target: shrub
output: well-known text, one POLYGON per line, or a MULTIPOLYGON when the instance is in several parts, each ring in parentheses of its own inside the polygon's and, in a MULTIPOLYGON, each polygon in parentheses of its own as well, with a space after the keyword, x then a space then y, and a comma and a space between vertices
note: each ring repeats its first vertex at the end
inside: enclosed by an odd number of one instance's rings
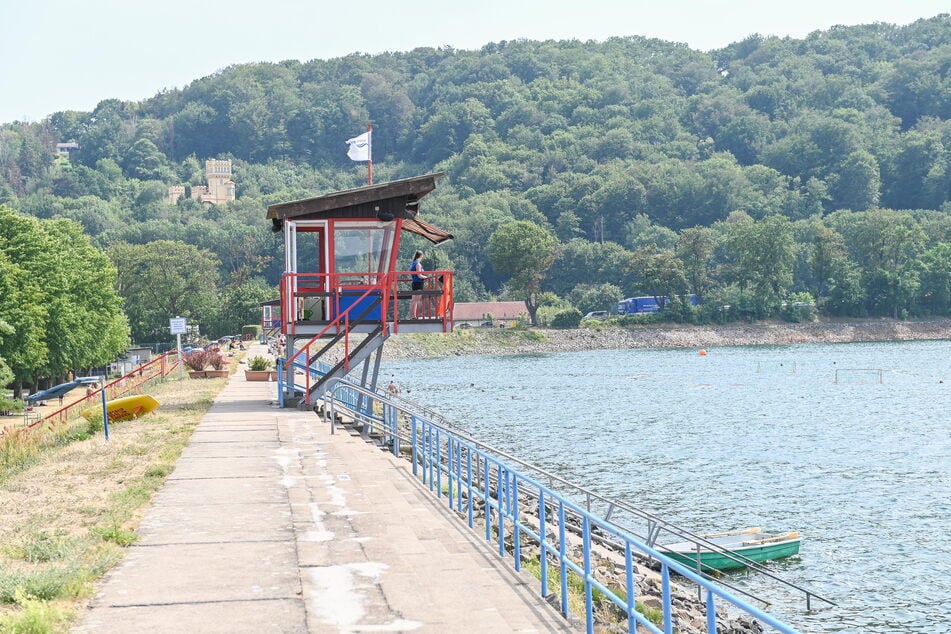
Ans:
POLYGON ((571 309, 564 310, 554 315, 551 322, 551 326, 554 328, 577 328, 580 324, 582 318, 582 314, 577 308, 569 308, 571 309))
POLYGON ((255 324, 251 325, 247 325, 243 326, 241 331, 242 339, 249 340, 254 339, 258 339, 262 333, 262 326, 255 324))
POLYGON ((783 319, 790 322, 796 323, 812 321, 815 315, 816 307, 812 296, 809 292, 792 293, 787 302, 783 303, 781 314, 783 319))
POLYGON ((222 370, 225 364, 225 359, 220 350, 216 349, 209 352, 207 358, 207 363, 215 370, 222 370))
POLYGON ((617 322, 622 326, 640 326, 659 323, 663 321, 662 313, 656 313, 626 314, 618 317, 617 322))
POLYGON ((204 370, 209 361, 208 359, 209 355, 208 351, 202 349, 198 349, 190 352, 185 355, 183 361, 187 367, 194 371, 200 371, 204 370))
POLYGON ((255 356, 250 358, 248 362, 248 369, 254 371, 265 371, 270 369, 271 364, 269 360, 265 357, 261 356, 255 356))
POLYGON ((7 415, 15 413, 21 413, 24 408, 23 402, 19 400, 10 398, 4 396, 0 396, 0 415, 7 415))

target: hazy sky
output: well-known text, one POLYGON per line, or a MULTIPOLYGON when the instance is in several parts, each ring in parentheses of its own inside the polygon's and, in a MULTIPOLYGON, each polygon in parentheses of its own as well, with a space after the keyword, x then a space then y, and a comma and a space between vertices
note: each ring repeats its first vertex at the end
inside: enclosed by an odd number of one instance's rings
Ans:
POLYGON ((0 123, 16 120, 39 120, 59 110, 92 110, 99 101, 110 98, 134 101, 149 98, 164 89, 180 88, 231 64, 264 61, 328 59, 356 52, 406 51, 422 46, 476 49, 489 42, 517 39, 605 39, 612 36, 639 35, 686 43, 693 48, 707 52, 753 34, 800 37, 831 26, 883 22, 901 25, 951 10, 949 0, 802 0, 783 2, 760 0, 505 0, 231 0, 224 2, 108 0, 0 0, 0 123))

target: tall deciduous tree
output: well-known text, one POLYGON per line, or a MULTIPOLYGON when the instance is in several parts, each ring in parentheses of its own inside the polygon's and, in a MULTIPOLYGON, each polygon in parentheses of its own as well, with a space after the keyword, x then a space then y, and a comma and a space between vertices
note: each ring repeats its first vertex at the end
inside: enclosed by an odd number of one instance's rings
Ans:
POLYGON ((725 248, 734 266, 734 276, 742 289, 753 291, 757 317, 766 317, 778 310, 780 304, 793 280, 792 272, 795 259, 795 245, 789 220, 780 216, 771 216, 758 222, 748 218, 728 223, 724 243, 725 248))
POLYGON ((43 268, 44 254, 51 250, 48 239, 39 228, 40 220, 19 215, 5 206, 0 206, 0 318, 6 321, 13 330, 13 334, 3 339, 0 352, 14 372, 17 380, 31 381, 47 361, 48 355, 46 332, 47 309, 39 271, 43 268))
POLYGON ((926 238, 920 226, 909 213, 889 210, 875 210, 854 214, 835 214, 829 221, 845 238, 850 255, 862 269, 867 301, 867 308, 870 313, 895 317, 912 308, 911 303, 917 293, 919 284, 917 259, 923 250, 926 238))
POLYGON ((559 245, 558 241, 551 233, 535 224, 527 221, 516 221, 500 226, 490 237, 488 245, 488 254, 493 267, 499 272, 510 277, 508 284, 514 292, 524 297, 532 325, 537 323, 538 296, 540 292, 541 283, 555 259, 559 245))
POLYGON ((201 326, 211 323, 218 308, 219 263, 212 253, 181 242, 156 241, 144 244, 117 243, 110 246, 109 255, 118 270, 118 290, 125 303, 125 309, 130 321, 133 337, 138 342, 150 342, 167 338, 169 319, 173 317, 184 317, 192 324, 201 326))
POLYGON ((647 246, 636 250, 631 257, 631 270, 638 281, 639 288, 644 292, 658 299, 659 304, 664 303, 662 298, 677 296, 685 294, 687 285, 683 262, 678 259, 671 250, 662 249, 652 246, 647 246))
POLYGON ((696 294, 701 301, 713 282, 709 269, 716 242, 714 231, 705 227, 694 227, 685 229, 680 234, 676 250, 676 254, 683 263, 685 276, 689 292, 696 294))
MULTIPOLYGON (((0 356, 0 386, 8 386, 14 379, 14 373, 6 363, 2 356, 0 356)), ((14 330, 4 321, 0 318, 0 347, 2 347, 2 341, 4 337, 14 334, 14 330)), ((0 394, 0 400, 4 399, 4 395, 0 394)))
POLYGON ((941 242, 924 253, 920 258, 921 272, 920 281, 921 279, 920 293, 924 304, 932 314, 947 314, 951 306, 951 242, 941 242))
POLYGON ((0 206, 0 318, 12 326, 13 332, 2 338, 0 352, 13 370, 17 381, 34 383, 37 379, 62 377, 66 372, 103 364, 115 358, 128 344, 128 328, 114 289, 115 271, 103 253, 92 247, 78 224, 68 220, 40 221, 18 215, 0 206))
POLYGON ((10 330, 0 337, 0 355, 12 371, 17 382, 32 382, 47 361, 48 349, 46 344, 45 327, 47 312, 43 306, 36 303, 36 298, 42 295, 36 279, 27 271, 12 261, 8 255, 0 247, 0 319, 8 324, 10 330))
POLYGON ((209 332, 212 337, 217 337, 241 333, 242 326, 260 323, 261 313, 261 303, 275 299, 277 295, 277 289, 267 284, 263 279, 255 277, 230 284, 222 291, 219 309, 214 319, 209 325, 209 332))
POLYGON ((121 299, 115 290, 116 270, 104 252, 93 247, 77 222, 59 219, 42 225, 56 245, 55 259, 58 265, 48 273, 46 285, 50 293, 48 308, 50 316, 47 331, 49 350, 49 370, 54 377, 72 369, 101 366, 115 359, 129 345, 129 327, 121 307, 121 299))

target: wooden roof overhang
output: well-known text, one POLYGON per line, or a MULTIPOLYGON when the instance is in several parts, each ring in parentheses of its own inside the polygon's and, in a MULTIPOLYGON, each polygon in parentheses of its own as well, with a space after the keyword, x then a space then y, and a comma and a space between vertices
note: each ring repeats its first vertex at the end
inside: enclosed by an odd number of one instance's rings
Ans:
POLYGON ((420 235, 437 244, 454 236, 417 219, 419 200, 435 189, 436 181, 444 174, 434 173, 426 175, 335 192, 317 197, 268 206, 266 217, 272 221, 272 231, 281 231, 285 219, 371 218, 388 221, 398 218, 404 219, 403 228, 407 231, 420 235))

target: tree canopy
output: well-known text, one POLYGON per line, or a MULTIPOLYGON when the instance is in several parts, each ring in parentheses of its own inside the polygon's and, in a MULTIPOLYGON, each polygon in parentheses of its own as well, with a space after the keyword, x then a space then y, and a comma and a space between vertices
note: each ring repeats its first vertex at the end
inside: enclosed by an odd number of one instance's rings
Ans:
MULTIPOLYGON (((206 287, 188 308, 213 336, 253 318, 255 300, 275 288, 282 270, 281 242, 263 219, 266 206, 361 185, 365 167, 346 158, 346 140, 374 122, 374 175, 379 182, 441 170, 447 176, 421 206, 424 217, 457 236, 440 250, 456 273, 457 300, 476 301, 531 288, 592 307, 593 297, 674 292, 678 287, 724 305, 748 304, 747 316, 772 316, 792 294, 809 293, 821 311, 838 315, 949 315, 944 270, 951 231, 951 82, 948 78, 951 16, 944 14, 902 26, 875 24, 819 30, 802 39, 753 36, 710 53, 655 39, 621 36, 603 41, 502 41, 472 51, 442 47, 320 60, 235 65, 137 103, 105 98, 91 112, 63 111, 36 122, 0 125, 0 203, 36 219, 68 219, 78 222, 94 247, 144 260, 146 244, 154 254, 175 243, 171 257, 196 256, 206 287), (550 274, 526 286, 518 273, 491 265, 489 238, 513 223, 529 223, 556 241, 550 274), (232 159, 237 201, 210 207, 186 197, 171 205, 165 198, 170 185, 201 186, 205 159, 232 159), (68 158, 55 155, 55 143, 75 141, 80 148, 68 158), (243 308, 221 314, 222 295, 243 308)), ((165 321, 139 300, 134 282, 125 278, 119 289, 136 339, 159 337, 165 321)), ((46 342, 30 351, 43 363, 61 363, 46 342)), ((46 318, 37 313, 11 336, 32 340, 29 325, 46 318)), ((169 295, 160 310, 185 311, 169 295)), ((420 246, 408 238, 404 250, 420 246)))
POLYGON ((43 221, 18 214, 0 204, 0 321, 6 325, 0 332, 0 355, 12 371, 16 381, 31 382, 40 377, 63 377, 70 369, 98 367, 113 360, 129 344, 129 327, 116 290, 116 270, 102 252, 94 248, 77 223, 64 219, 43 221))
POLYGON ((493 267, 499 272, 509 277, 508 284, 511 291, 524 299, 532 324, 537 323, 538 294, 541 290, 541 282, 545 277, 557 254, 557 239, 546 230, 533 223, 526 221, 515 221, 501 226, 490 236, 487 251, 493 267))

